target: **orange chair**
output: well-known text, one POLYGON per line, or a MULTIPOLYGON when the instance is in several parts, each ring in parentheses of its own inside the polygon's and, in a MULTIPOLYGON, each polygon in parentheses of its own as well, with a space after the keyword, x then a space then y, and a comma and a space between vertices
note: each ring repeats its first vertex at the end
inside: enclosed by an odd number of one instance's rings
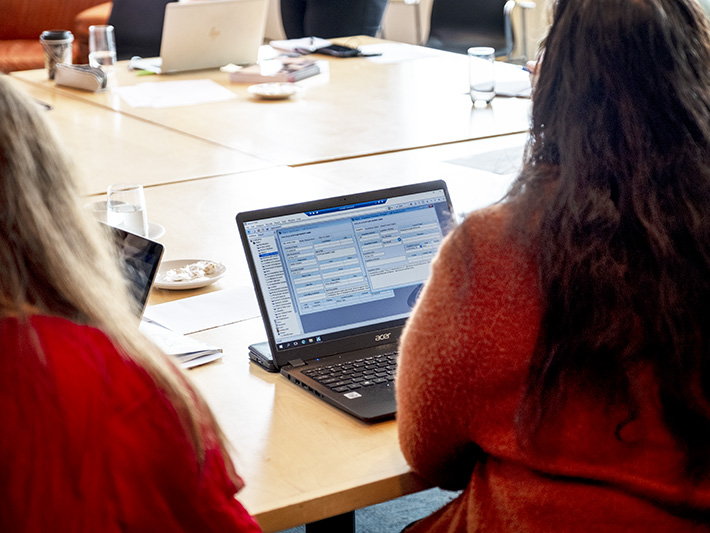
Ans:
MULTIPOLYGON (((88 24, 82 28, 78 28, 74 25, 78 15, 85 10, 106 1, 104 0, 3 0, 3 14, 0 18, 0 72, 8 73, 12 71, 42 68, 44 64, 44 53, 38 38, 43 31, 62 29, 74 31, 75 35, 75 42, 84 39, 87 45, 84 51, 80 52, 81 44, 74 46, 74 61, 82 63, 88 62, 88 24)), ((101 12, 106 14, 102 24, 107 20, 111 4, 101 12)))
POLYGON ((112 9, 112 2, 104 2, 83 11, 77 15, 74 26, 75 44, 75 51, 77 54, 79 63, 88 63, 89 48, 88 41, 89 27, 92 25, 106 25, 112 9))

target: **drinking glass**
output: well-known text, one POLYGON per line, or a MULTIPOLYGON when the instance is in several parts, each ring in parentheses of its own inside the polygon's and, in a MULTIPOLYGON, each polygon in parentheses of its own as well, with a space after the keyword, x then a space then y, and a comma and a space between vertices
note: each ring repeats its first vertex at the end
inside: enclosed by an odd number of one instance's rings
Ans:
POLYGON ((96 67, 100 67, 107 72, 113 71, 117 60, 114 30, 114 27, 110 25, 93 25, 89 27, 89 61, 91 66, 96 67))
POLYGON ((107 223, 112 226, 117 227, 142 236, 147 237, 149 228, 148 224, 146 206, 144 193, 142 185, 121 183, 109 186, 107 198, 107 223))
POLYGON ((492 101, 495 95, 495 80, 494 73, 495 49, 490 47, 473 47, 468 49, 469 67, 470 96, 473 103, 483 102, 487 105, 492 101))

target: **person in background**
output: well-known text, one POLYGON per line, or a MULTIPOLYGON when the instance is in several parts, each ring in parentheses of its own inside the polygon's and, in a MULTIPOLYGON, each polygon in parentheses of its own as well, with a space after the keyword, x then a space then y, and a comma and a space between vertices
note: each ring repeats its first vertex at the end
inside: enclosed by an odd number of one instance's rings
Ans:
POLYGON ((520 531, 533 532, 710 531, 710 35, 707 20, 696 0, 557 0, 538 71, 532 106, 531 131, 520 175, 504 201, 471 215, 443 242, 428 283, 403 334, 397 380, 398 426, 402 451, 413 470, 434 485, 463 492, 449 504, 408 528, 410 532, 520 531))
POLYGON ((326 39, 359 35, 375 36, 380 27, 388 0, 281 0, 280 5, 282 22, 287 38, 318 37, 326 39))
POLYGON ((0 341, 0 411, 4 414, 0 443, 0 531, 52 531, 91 532, 112 531, 259 532, 259 528, 234 496, 243 485, 226 451, 226 443, 207 405, 175 365, 139 334, 129 295, 108 239, 94 219, 81 208, 73 172, 35 104, 14 89, 6 77, 0 76, 0 341))
POLYGON ((176 0, 113 0, 111 12, 107 23, 115 27, 116 52, 118 60, 125 60, 135 56, 146 58, 160 56, 160 51, 166 5, 176 0))

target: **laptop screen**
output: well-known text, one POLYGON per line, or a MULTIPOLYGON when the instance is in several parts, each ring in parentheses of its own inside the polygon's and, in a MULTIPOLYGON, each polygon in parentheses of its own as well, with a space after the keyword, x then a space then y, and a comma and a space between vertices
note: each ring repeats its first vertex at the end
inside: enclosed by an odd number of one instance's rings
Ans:
POLYGON ((114 227, 108 226, 110 232, 115 244, 118 255, 119 263, 129 288, 130 293, 134 299, 135 309, 139 317, 143 314, 154 279, 158 270, 164 249, 163 245, 140 236, 114 227))
POLYGON ((247 247, 263 304, 277 352, 328 342, 355 334, 403 324, 410 313, 424 282, 429 277, 431 260, 452 223, 449 201, 443 182, 435 182, 435 188, 408 192, 403 188, 386 191, 394 195, 380 196, 372 192, 366 197, 337 198, 303 206, 301 210, 264 210, 266 216, 243 221, 243 233, 249 242, 247 247))

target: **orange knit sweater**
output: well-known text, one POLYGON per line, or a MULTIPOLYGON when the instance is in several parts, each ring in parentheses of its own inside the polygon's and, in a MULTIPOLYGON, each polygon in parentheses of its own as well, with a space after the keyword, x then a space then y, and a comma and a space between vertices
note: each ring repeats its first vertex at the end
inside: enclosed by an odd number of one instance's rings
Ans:
POLYGON ((413 469, 431 483, 448 489, 464 489, 461 495, 437 513, 418 523, 412 532, 510 531, 552 532, 565 531, 710 531, 710 481, 694 487, 683 475, 683 455, 661 420, 656 392, 651 374, 641 371, 633 379, 642 403, 640 415, 616 436, 615 429, 626 416, 626 409, 605 408, 588 393, 576 390, 558 417, 544 428, 536 451, 521 449, 517 441, 514 421, 542 317, 535 260, 505 233, 511 207, 503 204, 470 215, 445 241, 433 266, 432 275, 402 337, 397 384, 399 437, 403 453, 413 469))

